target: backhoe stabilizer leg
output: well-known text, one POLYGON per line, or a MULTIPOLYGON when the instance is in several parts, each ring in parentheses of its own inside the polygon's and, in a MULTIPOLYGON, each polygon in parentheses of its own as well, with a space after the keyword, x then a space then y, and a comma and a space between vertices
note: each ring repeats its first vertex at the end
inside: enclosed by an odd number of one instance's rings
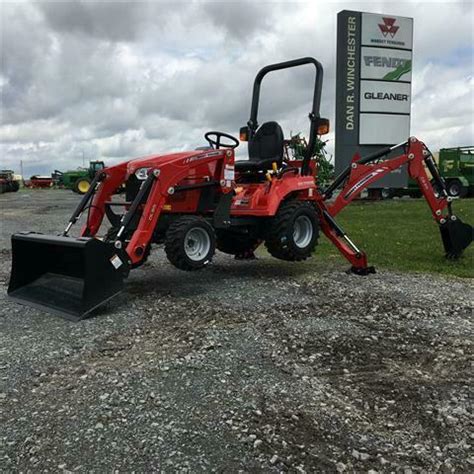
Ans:
POLYGON ((343 256, 351 263, 351 266, 346 273, 352 273, 357 275, 364 276, 371 274, 376 273, 375 268, 367 265, 367 257, 365 253, 359 249, 330 214, 327 210, 321 210, 321 228, 326 236, 336 247, 343 256))

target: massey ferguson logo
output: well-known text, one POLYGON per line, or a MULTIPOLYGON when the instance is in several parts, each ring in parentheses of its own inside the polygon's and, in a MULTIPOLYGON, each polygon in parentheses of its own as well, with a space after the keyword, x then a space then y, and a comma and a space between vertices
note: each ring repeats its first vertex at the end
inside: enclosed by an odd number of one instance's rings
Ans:
POLYGON ((396 19, 394 18, 383 17, 383 24, 378 24, 379 27, 384 37, 388 37, 387 36, 389 33, 392 39, 395 35, 399 29, 399 28, 400 27, 395 25, 396 19))

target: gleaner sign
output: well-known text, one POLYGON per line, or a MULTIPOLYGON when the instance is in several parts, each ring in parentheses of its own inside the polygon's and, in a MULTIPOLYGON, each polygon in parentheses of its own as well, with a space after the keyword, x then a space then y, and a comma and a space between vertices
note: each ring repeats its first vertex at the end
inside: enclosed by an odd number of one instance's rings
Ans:
POLYGON ((367 92, 363 95, 365 99, 386 100, 407 101, 409 100, 409 96, 404 94, 384 93, 380 92, 376 93, 367 92))
MULTIPOLYGON (((384 145, 399 143, 410 135, 410 118, 411 96, 413 25, 413 19, 382 14, 342 11, 338 15, 337 79, 336 100, 336 168, 337 172, 347 165, 355 152, 368 153, 384 145)), ((387 181, 393 180, 393 175, 389 175, 387 181)))

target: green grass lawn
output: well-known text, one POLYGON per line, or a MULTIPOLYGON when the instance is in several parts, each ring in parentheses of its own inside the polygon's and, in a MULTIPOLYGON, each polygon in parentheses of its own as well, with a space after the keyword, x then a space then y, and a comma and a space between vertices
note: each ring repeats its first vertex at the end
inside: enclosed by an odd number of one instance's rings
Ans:
MULTIPOLYGON (((437 273, 474 278, 474 242, 459 260, 451 261, 445 259, 440 232, 424 199, 405 199, 399 200, 372 202, 359 201, 351 204, 338 215, 336 219, 356 245, 367 253, 369 264, 377 267, 396 270, 437 273)), ((465 222, 474 225, 474 199, 464 199, 453 203, 453 212, 465 222)), ((325 237, 321 237, 319 246, 316 251, 320 258, 328 261, 337 262, 345 261, 336 249, 325 237)))

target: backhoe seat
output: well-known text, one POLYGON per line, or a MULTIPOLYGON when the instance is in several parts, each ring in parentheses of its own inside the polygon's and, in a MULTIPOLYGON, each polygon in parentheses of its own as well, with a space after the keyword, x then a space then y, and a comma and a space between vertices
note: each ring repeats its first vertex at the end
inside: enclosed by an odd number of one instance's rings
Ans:
POLYGON ((243 160, 235 162, 235 167, 237 171, 265 171, 272 168, 272 163, 276 162, 280 168, 282 163, 284 148, 284 136, 281 126, 276 122, 266 122, 260 126, 248 144, 249 160, 243 160))

